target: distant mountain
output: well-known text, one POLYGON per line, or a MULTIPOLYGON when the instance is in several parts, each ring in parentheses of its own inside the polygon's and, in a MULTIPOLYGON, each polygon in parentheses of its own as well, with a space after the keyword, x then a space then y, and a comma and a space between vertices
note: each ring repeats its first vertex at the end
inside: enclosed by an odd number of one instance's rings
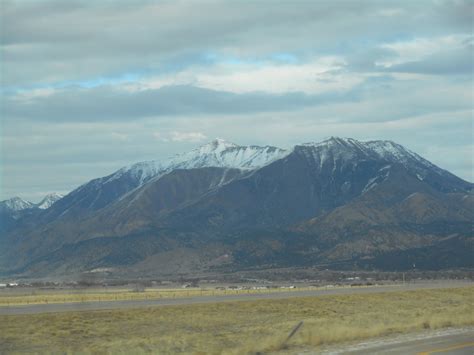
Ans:
POLYGON ((0 201, 0 210, 5 211, 9 211, 16 212, 21 211, 32 208, 38 208, 44 210, 51 207, 55 202, 63 198, 65 196, 54 192, 53 193, 47 194, 40 202, 36 203, 24 200, 20 197, 13 197, 7 200, 0 201))
POLYGON ((332 137, 322 142, 301 144, 288 151, 274 147, 239 146, 218 139, 197 149, 164 161, 139 163, 121 169, 109 176, 93 180, 75 190, 44 211, 26 219, 6 236, 4 247, 0 254, 0 271, 10 274, 42 276, 47 275, 69 275, 101 267, 115 268, 120 275, 174 275, 178 273, 201 273, 248 268, 306 266, 344 268, 404 269, 415 263, 425 268, 474 267, 466 252, 473 244, 474 197, 473 185, 440 168, 400 145, 390 141, 362 141, 332 137), (391 264, 383 262, 385 255, 391 264))
POLYGON ((61 198, 65 196, 57 193, 50 193, 45 196, 39 203, 34 203, 23 199, 19 197, 14 197, 4 201, 0 201, 0 211, 5 211, 16 212, 28 209, 37 208, 41 209, 45 209, 50 208, 52 204, 61 199, 61 198))
POLYGON ((38 203, 27 201, 19 197, 14 197, 0 202, 0 232, 4 233, 20 222, 17 222, 26 216, 34 215, 36 209, 48 209, 55 202, 63 197, 62 195, 56 193, 52 193, 47 195, 38 203))
POLYGON ((15 225, 22 214, 21 212, 34 207, 33 203, 24 200, 19 197, 14 197, 7 200, 0 201, 0 240, 2 239, 1 235, 3 235, 15 225))
POLYGON ((79 214, 87 213, 98 210, 119 199, 126 194, 152 180, 157 179, 177 169, 188 169, 208 167, 234 168, 244 170, 251 170, 261 167, 285 156, 288 152, 279 148, 268 146, 261 147, 257 146, 240 146, 220 139, 216 139, 211 142, 191 151, 168 159, 142 162, 124 167, 110 175, 90 181, 71 192, 58 202, 48 213, 45 218, 50 221, 60 216, 71 215, 75 218, 79 214))
POLYGON ((64 195, 56 193, 51 193, 47 195, 37 204, 34 206, 40 209, 47 209, 51 207, 54 203, 64 197, 64 195))
POLYGON ((35 204, 31 202, 22 199, 22 198, 18 197, 14 197, 7 200, 1 201, 0 202, 0 210, 5 211, 19 211, 24 210, 30 208, 34 208, 35 204))

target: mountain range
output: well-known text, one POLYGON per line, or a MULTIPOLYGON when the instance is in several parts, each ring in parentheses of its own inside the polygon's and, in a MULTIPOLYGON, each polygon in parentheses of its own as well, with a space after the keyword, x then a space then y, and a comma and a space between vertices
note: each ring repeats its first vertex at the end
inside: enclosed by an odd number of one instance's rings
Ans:
POLYGON ((34 203, 23 199, 19 197, 14 197, 4 201, 0 201, 0 232, 4 233, 11 228, 16 222, 19 219, 23 216, 28 213, 32 213, 36 209, 42 210, 50 208, 52 204, 64 197, 63 195, 56 193, 48 193, 39 203, 34 203))
POLYGON ((34 203, 23 199, 19 197, 14 197, 4 201, 0 201, 0 209, 3 211, 9 211, 16 212, 27 209, 35 209, 33 208, 45 209, 49 208, 54 203, 64 197, 63 195, 56 193, 50 193, 45 196, 39 203, 34 203))
MULTIPOLYGON (((189 152, 163 161, 142 162, 122 168, 110 175, 89 181, 44 209, 26 207, 16 212, 14 223, 8 222, 2 213, 2 231, 0 257, 0 274, 34 277, 75 275, 100 269, 110 270, 114 275, 163 276, 190 275, 253 269, 304 266, 332 268, 391 270, 407 270, 415 266, 421 269, 438 269, 472 267, 474 204, 473 184, 463 180, 400 145, 390 141, 373 141, 363 142, 348 138, 332 137, 321 142, 300 144, 286 150, 271 146, 241 146, 218 139, 189 152)), ((9 204, 23 206, 20 200, 9 204)))

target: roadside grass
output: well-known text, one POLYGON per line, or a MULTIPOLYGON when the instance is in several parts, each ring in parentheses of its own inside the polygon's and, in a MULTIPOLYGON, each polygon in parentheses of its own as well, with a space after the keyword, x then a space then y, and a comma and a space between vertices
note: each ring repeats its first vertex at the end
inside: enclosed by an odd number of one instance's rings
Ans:
POLYGON ((282 351, 290 352, 305 348, 384 335, 474 324, 474 287, 409 291, 366 294, 339 295, 271 300, 245 301, 142 308, 138 309, 76 312, 29 315, 0 316, 0 353, 15 353, 19 352, 48 353, 150 353, 170 354, 179 353, 206 354, 249 354, 259 352, 268 353, 282 351), (286 344, 284 342, 289 333, 300 320, 304 322, 299 332, 286 344))
POLYGON ((132 290, 112 290, 108 291, 102 290, 78 290, 73 292, 69 290, 43 293, 34 290, 35 294, 0 295, 0 307, 8 306, 59 303, 92 302, 101 301, 114 301, 135 300, 190 297, 209 296, 231 295, 254 294, 282 292, 298 292, 318 289, 317 287, 301 287, 297 288, 279 288, 257 289, 226 289, 204 288, 174 289, 149 289, 139 292, 132 290))

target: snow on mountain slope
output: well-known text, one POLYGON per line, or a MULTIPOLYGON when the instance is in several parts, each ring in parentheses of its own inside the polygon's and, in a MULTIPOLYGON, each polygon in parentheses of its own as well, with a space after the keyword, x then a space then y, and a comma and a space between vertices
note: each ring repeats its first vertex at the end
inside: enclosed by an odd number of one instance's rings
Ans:
POLYGON ((292 149, 288 150, 270 146, 242 146, 219 139, 213 141, 188 152, 167 159, 141 162, 124 167, 109 175, 92 180, 76 189, 55 203, 52 208, 48 208, 44 218, 51 220, 68 213, 73 214, 98 210, 119 199, 153 179, 158 179, 176 169, 188 169, 209 167, 232 168, 246 170, 255 170, 286 157, 295 152, 305 157, 315 169, 314 174, 323 173, 325 179, 328 175, 334 176, 337 170, 358 167, 364 169, 361 164, 366 161, 382 160, 388 164, 395 163, 401 164, 420 180, 426 180, 431 185, 446 192, 461 191, 468 189, 466 182, 439 168, 412 152, 395 143, 388 141, 376 141, 362 142, 348 138, 338 138, 333 137, 318 143, 309 143, 296 146, 292 149), (442 178, 451 181, 449 188, 442 182, 442 178))
POLYGON ((313 147, 312 153, 313 157, 318 159, 322 165, 328 158, 337 159, 350 160, 356 157, 364 156, 367 157, 382 159, 392 163, 398 163, 403 165, 407 168, 413 168, 417 165, 420 165, 427 169, 432 169, 439 173, 445 172, 444 171, 420 156, 398 144, 388 140, 360 141, 350 138, 332 137, 321 142, 315 143, 306 143, 301 145, 305 147, 313 147))
POLYGON ((13 212, 23 211, 22 210, 34 208, 45 209, 49 208, 52 204, 63 197, 63 195, 56 193, 50 193, 45 196, 39 203, 33 203, 29 201, 24 200, 19 197, 14 197, 4 201, 0 201, 0 209, 13 212))
POLYGON ((472 184, 471 184, 440 168, 413 152, 396 143, 386 140, 367 141, 365 142, 349 138, 344 138, 332 137, 318 143, 305 143, 294 148, 311 161, 318 171, 323 171, 323 167, 330 168, 334 171, 349 166, 355 167, 359 164, 365 161, 372 160, 384 161, 390 164, 400 164, 419 180, 428 182, 429 185, 443 192, 464 192, 472 190, 472 184))
POLYGON ((104 207, 111 203, 120 199, 132 191, 153 179, 158 179, 176 169, 187 169, 207 167, 235 168, 240 169, 254 169, 265 165, 288 154, 288 151, 275 147, 241 146, 219 139, 213 141, 186 153, 180 154, 168 159, 141 162, 124 167, 109 175, 92 180, 74 190, 49 209, 46 218, 52 220, 62 215, 81 213, 85 211, 90 212, 104 207))
POLYGON ((304 147, 304 154, 319 164, 320 168, 329 160, 335 161, 350 162, 357 158, 366 158, 383 159, 389 162, 402 164, 407 168, 412 169, 423 178, 427 174, 427 170, 434 170, 438 174, 448 173, 398 144, 388 141, 373 141, 363 142, 348 138, 332 137, 318 143, 307 143, 295 146, 291 151, 271 146, 242 146, 220 139, 216 139, 191 151, 163 160, 144 161, 123 167, 111 175, 94 180, 78 188, 78 190, 93 187, 97 189, 104 185, 126 180, 129 186, 128 191, 140 186, 154 178, 158 178, 176 169, 187 169, 207 167, 215 167, 232 168, 253 170, 264 166, 285 157, 299 147, 304 147))
POLYGON ((401 164, 408 168, 412 163, 417 163, 429 169, 433 169, 440 173, 444 171, 422 157, 398 144, 391 141, 382 141, 372 141, 364 142, 365 147, 376 153, 379 157, 392 162, 396 162, 401 164))
POLYGON ((47 194, 39 203, 34 206, 41 209, 46 209, 50 207, 51 207, 51 205, 63 197, 63 195, 56 193, 49 193, 51 194, 47 194))
POLYGON ((110 182, 119 178, 125 174, 129 174, 138 180, 140 185, 151 179, 165 174, 176 169, 187 169, 207 167, 217 167, 247 169, 253 169, 261 167, 283 157, 289 153, 286 150, 270 146, 261 147, 259 146, 242 146, 220 139, 216 139, 211 142, 204 145, 193 150, 162 161, 157 160, 138 163, 128 166, 122 168, 110 176, 106 182, 110 182))
POLYGON ((24 200, 19 197, 14 197, 7 200, 1 201, 0 202, 0 209, 4 210, 13 211, 20 211, 26 209, 36 207, 34 206, 36 205, 31 202, 24 200))

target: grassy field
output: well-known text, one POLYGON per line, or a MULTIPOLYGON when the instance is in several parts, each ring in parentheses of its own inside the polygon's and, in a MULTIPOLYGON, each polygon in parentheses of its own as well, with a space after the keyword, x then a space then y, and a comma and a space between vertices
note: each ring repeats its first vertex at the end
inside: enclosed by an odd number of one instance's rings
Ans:
POLYGON ((29 294, 25 292, 13 295, 0 293, 0 307, 5 306, 58 303, 84 302, 101 301, 128 300, 156 299, 167 298, 195 297, 200 296, 234 295, 245 294, 284 292, 295 292, 309 290, 316 290, 316 287, 300 287, 296 288, 241 289, 192 288, 182 289, 147 289, 142 292, 136 292, 127 289, 93 290, 82 289, 76 290, 50 290, 44 291, 36 290, 29 294))
POLYGON ((462 288, 332 296, 218 303, 120 310, 8 316, 0 316, 0 353, 17 352, 64 352, 138 353, 152 352, 169 354, 181 352, 199 354, 239 354, 277 351, 287 347, 291 351, 305 347, 396 333, 410 332, 425 329, 474 324, 474 287, 462 288), (284 340, 299 321, 304 321, 300 331, 284 346, 284 340))

